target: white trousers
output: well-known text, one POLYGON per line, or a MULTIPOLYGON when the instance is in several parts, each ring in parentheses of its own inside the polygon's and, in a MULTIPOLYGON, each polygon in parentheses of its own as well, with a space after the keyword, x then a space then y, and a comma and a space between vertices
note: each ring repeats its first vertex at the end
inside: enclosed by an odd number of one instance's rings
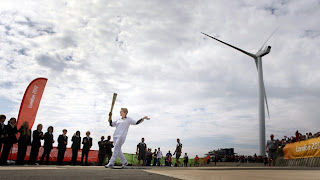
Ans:
POLYGON ((122 163, 122 165, 126 164, 127 162, 126 158, 125 157, 122 152, 121 148, 125 141, 125 137, 114 137, 113 139, 114 147, 114 151, 112 156, 109 162, 109 165, 114 165, 115 162, 117 157, 119 157, 122 163))

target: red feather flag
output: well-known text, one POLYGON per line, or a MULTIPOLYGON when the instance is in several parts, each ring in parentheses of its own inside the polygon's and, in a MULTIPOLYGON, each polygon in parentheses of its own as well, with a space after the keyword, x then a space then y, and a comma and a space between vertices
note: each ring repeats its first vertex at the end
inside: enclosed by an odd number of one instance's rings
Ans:
POLYGON ((26 90, 23 98, 21 104, 17 121, 17 128, 19 129, 23 123, 23 122, 27 121, 29 124, 29 128, 31 129, 34 123, 38 109, 47 81, 48 80, 45 78, 37 78, 30 83, 26 90))

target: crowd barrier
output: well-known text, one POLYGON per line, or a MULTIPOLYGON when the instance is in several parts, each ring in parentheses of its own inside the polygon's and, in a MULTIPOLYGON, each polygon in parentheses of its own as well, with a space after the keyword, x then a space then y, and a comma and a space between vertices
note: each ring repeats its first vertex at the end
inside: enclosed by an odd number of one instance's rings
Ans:
POLYGON ((288 143, 283 149, 278 152, 278 157, 276 160, 276 166, 292 166, 313 167, 319 167, 320 165, 320 137, 318 138, 313 138, 308 140, 300 141, 293 143, 288 143))
POLYGON ((282 157, 278 157, 276 160, 276 166, 294 166, 311 167, 320 167, 320 157, 305 158, 293 159, 285 159, 282 157))
POLYGON ((283 148, 284 158, 285 159, 292 159, 309 158, 320 157, 320 137, 316 138, 313 138, 308 140, 300 141, 293 143, 285 144, 287 145, 283 148))

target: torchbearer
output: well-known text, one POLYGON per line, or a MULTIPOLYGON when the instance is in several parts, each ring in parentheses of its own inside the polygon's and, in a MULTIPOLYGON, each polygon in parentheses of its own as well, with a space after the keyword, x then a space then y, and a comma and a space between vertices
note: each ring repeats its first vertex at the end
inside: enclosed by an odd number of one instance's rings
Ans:
POLYGON ((121 150, 121 148, 125 141, 128 131, 130 125, 135 125, 139 124, 144 121, 144 119, 148 120, 151 119, 147 116, 144 116, 144 117, 138 120, 133 120, 132 118, 128 117, 127 116, 128 112, 127 108, 121 108, 120 114, 121 118, 115 121, 112 121, 112 112, 109 113, 109 122, 110 126, 115 127, 116 127, 113 137, 114 148, 114 152, 109 162, 105 167, 108 168, 113 168, 116 158, 119 157, 122 163, 122 168, 125 168, 128 163, 126 159, 121 150))

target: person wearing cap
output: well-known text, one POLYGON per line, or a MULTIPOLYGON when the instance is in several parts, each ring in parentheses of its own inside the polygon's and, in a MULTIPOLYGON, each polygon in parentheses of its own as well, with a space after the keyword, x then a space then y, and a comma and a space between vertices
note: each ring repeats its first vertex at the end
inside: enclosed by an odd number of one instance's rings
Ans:
POLYGON ((278 144, 276 140, 274 140, 274 136, 272 133, 270 136, 270 140, 267 141, 266 147, 266 151, 268 154, 268 165, 271 166, 271 160, 274 167, 275 165, 276 154, 278 149, 278 144))
MULTIPOLYGON (((113 137, 114 147, 114 151, 112 156, 109 162, 105 167, 108 168, 113 168, 116 159, 119 155, 119 157, 122 163, 122 168, 125 168, 128 163, 126 159, 121 150, 121 148, 125 141, 130 125, 137 125, 144 121, 145 118, 147 120, 151 119, 147 116, 145 116, 139 120, 135 120, 129 117, 127 117, 128 112, 128 108, 121 108, 120 113, 121 118, 115 121, 110 120, 109 123, 111 127, 116 127, 113 137)), ((111 117, 113 113, 109 112, 109 117, 111 117)))

